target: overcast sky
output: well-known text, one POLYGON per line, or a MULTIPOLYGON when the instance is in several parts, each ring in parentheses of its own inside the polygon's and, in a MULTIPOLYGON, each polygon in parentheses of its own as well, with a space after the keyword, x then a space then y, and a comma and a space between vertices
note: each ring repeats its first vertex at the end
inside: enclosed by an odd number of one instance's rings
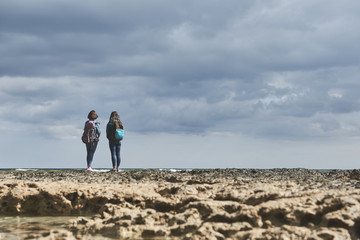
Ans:
POLYGON ((0 5, 0 131, 0 168, 28 168, 87 167, 85 146, 80 139, 88 112, 93 109, 98 112, 103 133, 93 163, 94 168, 110 168, 111 163, 105 129, 111 111, 118 111, 126 129, 126 135, 122 147, 122 168, 261 168, 298 167, 324 169, 333 168, 360 168, 360 1, 356 0, 262 0, 192 0, 170 1, 166 0, 136 1, 106 0, 1 0, 0 5))

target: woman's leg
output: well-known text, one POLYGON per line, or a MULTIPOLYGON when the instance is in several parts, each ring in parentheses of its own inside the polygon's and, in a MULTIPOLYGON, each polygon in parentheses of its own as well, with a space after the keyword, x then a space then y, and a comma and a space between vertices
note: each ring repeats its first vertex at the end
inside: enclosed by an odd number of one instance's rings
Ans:
POLYGON ((86 144, 87 154, 87 158, 86 156, 87 162, 87 168, 90 168, 91 167, 92 159, 92 154, 93 156, 91 149, 91 144, 86 144))
POLYGON ((93 158, 96 150, 97 148, 98 142, 93 142, 92 147, 92 153, 91 162, 93 162, 93 158))
POLYGON ((92 163, 94 154, 96 150, 98 142, 94 142, 92 143, 86 144, 87 152, 87 164, 88 168, 90 168, 92 163))
POLYGON ((117 162, 116 169, 118 169, 120 165, 121 161, 120 155, 121 143, 120 141, 119 144, 116 145, 116 154, 117 162))
POLYGON ((110 141, 109 142, 109 146, 111 154, 112 164, 114 170, 116 166, 116 164, 115 166, 116 158, 116 146, 114 142, 110 141))

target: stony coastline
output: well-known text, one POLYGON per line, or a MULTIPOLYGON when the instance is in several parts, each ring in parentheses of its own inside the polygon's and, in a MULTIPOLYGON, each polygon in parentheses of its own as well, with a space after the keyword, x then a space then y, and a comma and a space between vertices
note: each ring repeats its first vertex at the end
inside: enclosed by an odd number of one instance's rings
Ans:
MULTIPOLYGON (((62 231, 49 230, 40 232, 34 231, 23 236, 23 239, 95 239, 95 237, 111 239, 315 239, 360 239, 360 170, 343 170, 319 171, 304 169, 210 169, 181 171, 155 170, 140 170, 122 171, 118 173, 108 172, 96 172, 88 173, 82 170, 40 171, 0 171, 0 216, 6 217, 15 216, 63 216, 70 217, 62 231)), ((0 240, 2 230, 11 233, 12 229, 0 228, 0 240)))

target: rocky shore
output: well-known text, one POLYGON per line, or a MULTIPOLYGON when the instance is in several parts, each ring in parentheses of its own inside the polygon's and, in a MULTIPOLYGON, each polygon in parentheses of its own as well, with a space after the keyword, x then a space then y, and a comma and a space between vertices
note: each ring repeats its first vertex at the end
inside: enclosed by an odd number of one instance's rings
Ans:
MULTIPOLYGON (((360 170, 345 170, 319 171, 303 169, 272 169, 268 170, 248 169, 225 169, 177 171, 155 170, 130 170, 117 173, 109 172, 94 172, 88 173, 82 170, 39 171, 0 171, 0 217, 21 216, 72 216, 62 231, 33 231, 22 236, 23 239, 168 239, 343 239, 360 239, 360 170)), ((9 233, 15 229, 7 229, 0 227, 0 240, 2 232, 9 233)))

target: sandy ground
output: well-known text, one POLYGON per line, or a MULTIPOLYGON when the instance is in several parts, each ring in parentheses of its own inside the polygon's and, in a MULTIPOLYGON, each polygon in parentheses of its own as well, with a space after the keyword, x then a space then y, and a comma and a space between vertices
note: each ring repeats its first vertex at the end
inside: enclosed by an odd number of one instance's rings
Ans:
MULTIPOLYGON (((246 169, 215 169, 213 170, 196 170, 175 172, 164 170, 142 170, 122 171, 118 173, 96 172, 88 173, 80 170, 52 171, 0 171, 0 214, 3 218, 16 216, 35 217, 63 216, 67 219, 62 231, 43 228, 41 232, 32 226, 26 225, 29 229, 19 239, 189 239, 349 239, 360 239, 360 170, 348 170, 318 171, 303 169, 274 169, 268 170, 246 169)), ((0 227, 0 239, 4 239, 17 229, 9 227, 0 227)))

